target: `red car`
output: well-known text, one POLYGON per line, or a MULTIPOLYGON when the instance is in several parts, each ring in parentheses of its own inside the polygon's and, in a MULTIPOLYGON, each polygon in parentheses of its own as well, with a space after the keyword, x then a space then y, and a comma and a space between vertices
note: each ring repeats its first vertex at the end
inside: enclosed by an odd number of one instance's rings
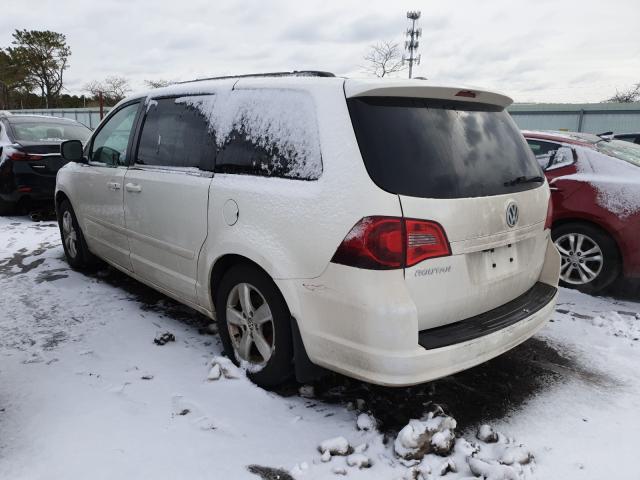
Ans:
POLYGON ((549 182, 552 193, 553 209, 552 237, 562 257, 561 272, 561 284, 572 286, 588 293, 596 293, 607 287, 620 275, 627 277, 640 277, 640 145, 607 137, 581 133, 524 131, 523 135, 536 156, 549 182))

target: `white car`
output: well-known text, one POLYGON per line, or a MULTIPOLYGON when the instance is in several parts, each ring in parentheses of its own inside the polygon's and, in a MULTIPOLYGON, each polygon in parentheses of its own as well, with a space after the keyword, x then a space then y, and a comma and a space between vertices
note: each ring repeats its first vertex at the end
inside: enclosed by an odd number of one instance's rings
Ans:
POLYGON ((84 148, 76 140, 63 143, 62 153, 71 162, 57 176, 56 204, 66 256, 72 268, 87 268, 97 257, 158 290, 217 320, 225 351, 261 386, 275 385, 295 374, 301 381, 319 366, 380 385, 403 386, 429 381, 476 365, 519 345, 544 325, 555 307, 560 260, 549 234, 549 188, 533 155, 505 109, 512 99, 493 92, 434 85, 422 80, 357 80, 310 72, 191 81, 127 98, 112 109, 84 148))

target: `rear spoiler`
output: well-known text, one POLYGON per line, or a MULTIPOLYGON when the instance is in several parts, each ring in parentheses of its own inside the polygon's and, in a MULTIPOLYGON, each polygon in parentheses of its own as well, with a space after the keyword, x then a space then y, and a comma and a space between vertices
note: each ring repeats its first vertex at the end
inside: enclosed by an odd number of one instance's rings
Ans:
POLYGON ((421 80, 357 80, 347 79, 344 86, 345 96, 349 98, 367 96, 424 98, 439 99, 474 102, 495 105, 505 108, 514 102, 511 98, 502 94, 478 88, 441 86, 429 84, 421 80))

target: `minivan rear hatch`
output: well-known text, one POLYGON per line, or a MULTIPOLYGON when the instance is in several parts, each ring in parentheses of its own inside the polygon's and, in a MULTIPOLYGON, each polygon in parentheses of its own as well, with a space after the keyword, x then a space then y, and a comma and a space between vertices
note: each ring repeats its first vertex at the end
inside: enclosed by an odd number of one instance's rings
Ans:
POLYGON ((530 290, 536 283, 543 265, 548 236, 544 229, 549 195, 542 172, 521 134, 504 107, 510 102, 506 96, 456 89, 431 91, 415 87, 408 90, 411 96, 398 96, 398 88, 390 89, 388 97, 383 89, 377 89, 374 95, 361 91, 347 99, 351 119, 366 169, 373 182, 381 189, 398 195, 404 218, 428 220, 440 225, 450 245, 451 255, 428 259, 404 269, 407 286, 418 310, 420 330, 432 328, 473 317, 505 304, 530 290))

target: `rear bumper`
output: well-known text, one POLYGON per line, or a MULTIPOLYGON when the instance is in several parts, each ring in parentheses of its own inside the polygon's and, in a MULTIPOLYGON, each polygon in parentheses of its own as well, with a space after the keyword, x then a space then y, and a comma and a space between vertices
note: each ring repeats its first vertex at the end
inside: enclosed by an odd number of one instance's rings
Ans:
POLYGON ((429 350, 420 347, 401 353, 388 353, 381 351, 373 352, 347 345, 341 345, 337 348, 341 352, 332 359, 321 361, 324 367, 358 379, 385 386, 407 386, 423 383, 456 373, 487 361, 509 350, 530 338, 545 324, 554 310, 557 298, 557 291, 548 304, 534 314, 514 324, 490 334, 475 338, 471 340, 429 350))
POLYGON ((372 383, 389 386, 406 386, 426 382, 464 370, 484 362, 501 354, 530 338, 545 324, 554 310, 557 298, 557 281, 561 259, 550 241, 539 281, 532 290, 503 306, 473 318, 431 330, 435 335, 429 335, 430 330, 419 332, 417 309, 409 294, 401 271, 375 272, 331 264, 322 276, 311 281, 290 280, 277 282, 298 324, 307 354, 313 363, 334 371, 372 383), (484 323, 474 327, 472 323, 484 323))
POLYGON ((531 289, 515 299, 499 307, 489 311, 461 321, 422 331, 419 334, 419 345, 428 350, 432 350, 469 341, 504 329, 528 318, 547 306, 557 294, 557 288, 538 281, 531 289))
POLYGON ((28 198, 34 200, 50 200, 54 198, 54 194, 56 182, 56 174, 41 174, 32 171, 30 165, 20 165, 12 162, 11 168, 5 167, 4 171, 0 173, 0 199, 6 202, 18 203, 22 198, 28 198))

